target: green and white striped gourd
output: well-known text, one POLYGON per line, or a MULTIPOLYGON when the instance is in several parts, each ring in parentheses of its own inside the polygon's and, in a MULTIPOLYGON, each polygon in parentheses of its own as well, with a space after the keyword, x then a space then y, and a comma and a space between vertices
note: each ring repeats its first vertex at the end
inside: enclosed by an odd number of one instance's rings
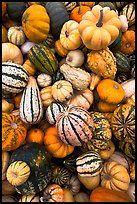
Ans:
POLYGON ((42 101, 40 96, 40 92, 35 78, 32 75, 31 77, 30 75, 28 84, 23 93, 20 104, 20 116, 23 122, 27 123, 28 124, 35 124, 39 122, 42 119, 43 115, 43 108, 42 101))
POLYGON ((103 167, 103 163, 101 158, 99 154, 97 152, 91 151, 89 151, 79 156, 76 160, 76 167, 77 171, 80 176, 94 176, 98 175, 101 171, 103 167))
POLYGON ((76 7, 77 3, 78 2, 63 2, 65 6, 67 11, 70 12, 71 11, 76 7))
POLYGON ((25 70, 21 65, 10 62, 3 62, 2 65, 2 91, 4 91, 10 93, 20 93, 25 88, 27 84, 29 79, 29 75, 28 74, 25 70))

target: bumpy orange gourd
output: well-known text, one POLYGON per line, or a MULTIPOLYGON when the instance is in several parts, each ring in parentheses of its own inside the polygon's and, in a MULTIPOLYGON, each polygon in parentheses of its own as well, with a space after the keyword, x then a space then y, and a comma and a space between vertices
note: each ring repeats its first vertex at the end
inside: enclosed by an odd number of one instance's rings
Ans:
POLYGON ((19 116, 14 116, 13 114, 3 113, 2 114, 2 150, 5 151, 9 151, 17 149, 20 146, 25 142, 26 134, 26 130, 27 132, 26 126, 22 121, 19 116))
POLYGON ((58 133, 55 127, 53 126, 51 127, 50 127, 46 130, 44 138, 44 143, 47 151, 54 157, 59 158, 63 158, 70 154, 74 151, 74 147, 70 145, 63 143, 60 139, 58 135, 58 133))
POLYGON ((44 133, 41 129, 33 127, 31 128, 30 128, 27 134, 26 141, 30 143, 31 142, 35 142, 41 144, 43 144, 44 137, 44 133))
POLYGON ((121 102, 124 97, 124 90, 122 86, 117 82, 111 79, 104 79, 100 81, 97 87, 97 91, 99 96, 102 101, 112 104, 117 104, 121 102))
POLYGON ((121 22, 118 17, 118 15, 114 10, 110 10, 110 9, 111 8, 107 7, 102 8, 100 5, 97 5, 93 6, 91 11, 86 12, 86 13, 87 14, 83 15, 82 20, 79 24, 78 29, 79 31, 83 42, 88 49, 98 50, 106 48, 108 46, 113 43, 116 38, 117 38, 119 34, 119 30, 121 26, 121 22))
POLYGON ((30 41, 37 43, 44 41, 47 37, 50 29, 50 19, 44 6, 38 5, 32 5, 26 9, 22 16, 22 26, 25 34, 30 41))
POLYGON ((90 7, 85 5, 86 6, 78 6, 73 9, 70 14, 70 19, 72 19, 78 22, 79 23, 82 19, 83 15, 88 11, 91 11, 91 8, 90 7))

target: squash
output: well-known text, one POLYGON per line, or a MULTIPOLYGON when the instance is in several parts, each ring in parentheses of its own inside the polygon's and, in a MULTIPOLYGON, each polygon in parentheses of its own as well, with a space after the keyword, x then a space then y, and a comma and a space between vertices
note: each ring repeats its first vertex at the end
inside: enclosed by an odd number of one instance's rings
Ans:
POLYGON ((52 49, 53 48, 55 47, 55 41, 56 41, 53 35, 49 32, 47 37, 45 41, 44 41, 40 43, 52 49))
POLYGON ((23 56, 20 49, 15 45, 11 43, 7 42, 6 43, 2 43, 2 62, 11 62, 21 65, 23 64, 23 56))
POLYGON ((113 154, 115 150, 115 146, 113 142, 111 141, 113 140, 109 140, 109 143, 108 141, 106 149, 100 149, 98 152, 100 156, 103 160, 106 160, 110 158, 113 154))
POLYGON ((43 115, 43 107, 42 100, 40 96, 40 92, 35 78, 32 76, 30 76, 29 79, 29 81, 24 91, 23 92, 20 104, 20 116, 21 120, 25 123, 31 124, 35 124, 39 122, 42 119, 43 115))
POLYGON ((13 21, 21 23, 22 16, 26 9, 26 5, 25 2, 7 2, 7 12, 11 20, 13 20, 13 21))
POLYGON ((120 151, 121 149, 123 153, 130 158, 134 160, 135 160, 135 143, 131 143, 120 140, 122 141, 119 142, 119 146, 118 144, 120 151))
POLYGON ((132 183, 132 181, 129 185, 129 187, 127 191, 126 192, 130 197, 134 203, 135 201, 135 183, 132 183))
POLYGON ((117 72, 115 76, 115 79, 114 80, 120 84, 124 82, 125 81, 129 80, 131 76, 132 75, 128 75, 131 73, 127 72, 117 72))
MULTIPOLYGON (((64 76, 60 71, 60 69, 59 69, 53 74, 52 81, 54 83, 59 80, 64 80, 65 79, 64 76)), ((64 62, 64 57, 63 60, 64 62)), ((60 65, 59 64, 59 66, 60 66, 60 65)))
POLYGON ((50 29, 50 18, 48 14, 47 15, 47 11, 43 6, 39 5, 32 5, 26 9, 22 16, 22 27, 24 31, 25 34, 30 41, 37 43, 39 43, 45 40, 46 40, 47 37, 50 29), (42 29, 39 28, 42 27, 42 29))
POLYGON ((44 195, 40 197, 40 202, 63 202, 64 196, 64 192, 63 190, 59 185, 55 184, 50 184, 44 189, 43 194, 44 195))
POLYGON ((63 25, 69 20, 69 16, 65 6, 63 2, 46 2, 46 6, 45 7, 47 11, 50 18, 50 28, 51 26, 50 30, 53 36, 57 39, 58 39, 63 25))
POLYGON ((31 169, 30 174, 26 182, 25 182, 19 186, 15 186, 17 193, 24 195, 34 195, 43 190, 44 190, 49 183, 51 179, 51 172, 50 159, 51 159, 50 155, 46 152, 44 147, 37 143, 28 143, 15 150, 12 154, 10 160, 10 165, 14 163, 19 161, 26 162, 27 164, 30 168, 31 169))
POLYGON ((75 202, 89 202, 89 195, 87 193, 83 192, 79 192, 78 194, 74 196, 75 200, 75 202))
POLYGON ((27 56, 30 61, 35 65, 36 69, 37 69, 42 72, 50 75, 53 75, 56 71, 58 67, 58 61, 55 55, 52 50, 48 47, 47 47, 42 44, 37 44, 35 45, 28 51, 27 56))
POLYGON ((60 39, 58 39, 55 43, 55 50, 58 55, 62 57, 65 57, 68 53, 69 51, 63 47, 61 43, 60 44, 60 39))
POLYGON ((122 43, 122 33, 121 28, 119 31, 119 35, 118 36, 111 45, 108 46, 109 48, 112 52, 113 53, 118 50, 119 50, 120 47, 122 43))
POLYGON ((71 11, 70 15, 70 19, 74 20, 79 23, 81 22, 83 16, 87 11, 91 11, 91 8, 88 6, 84 5, 84 6, 81 5, 76 7, 71 11))
POLYGON ((104 79, 100 81, 97 87, 97 92, 101 100, 108 103, 113 104, 117 104, 121 102, 123 100, 124 96, 124 90, 121 84, 120 84, 114 80, 110 79, 104 79))
POLYGON ((84 54, 80 49, 76 49, 76 50, 69 51, 66 57, 66 63, 71 66, 74 67, 81 67, 84 62, 84 58, 85 60, 84 54))
POLYGON ((64 196, 63 202, 75 202, 75 200, 72 193, 69 189, 65 188, 63 188, 64 196))
POLYGON ((114 52, 114 55, 116 59, 117 69, 117 71, 122 72, 130 72, 131 66, 130 65, 130 61, 126 55, 119 51, 115 51, 117 52, 114 52))
POLYGON ((76 161, 76 168, 79 175, 84 177, 89 176, 94 176, 98 175, 102 171, 103 165, 103 164, 102 160, 100 156, 97 152, 91 151, 86 151, 88 152, 84 153, 77 158, 76 161))
POLYGON ((100 76, 104 78, 111 78, 111 79, 115 77, 116 71, 117 73, 116 59, 113 54, 109 49, 108 47, 105 49, 104 49, 97 51, 93 51, 93 50, 88 53, 87 56, 87 63, 88 67, 90 70, 91 71, 100 76))
POLYGON ((90 202, 132 202, 132 200, 128 194, 122 191, 112 190, 109 189, 104 187, 98 187, 94 189, 90 194, 90 202))
POLYGON ((2 100, 2 112, 5 113, 3 112, 7 113, 11 113, 14 108, 14 104, 13 103, 9 103, 9 102, 3 99, 2 100))
POLYGON ((29 59, 26 59, 23 64, 24 65, 22 65, 28 74, 30 76, 34 76, 36 72, 36 69, 33 63, 31 63, 29 59))
POLYGON ((28 40, 27 39, 23 45, 22 44, 20 48, 23 55, 27 54, 27 53, 31 48, 31 47, 35 45, 37 43, 32 42, 28 40))
POLYGON ((26 162, 20 161, 16 161, 12 163, 11 163, 8 168, 7 171, 6 175, 7 179, 9 182, 10 183, 14 186, 18 186, 22 184, 27 180, 30 175, 30 168, 26 162))
POLYGON ((113 3, 118 11, 123 8, 127 3, 128 5, 128 2, 113 2, 113 3))
POLYGON ((55 127, 53 126, 52 126, 48 128, 47 129, 44 136, 44 142, 46 150, 54 157, 57 158, 63 158, 70 154, 74 151, 74 147, 70 145, 64 144, 60 139, 57 131, 55 127))
POLYGON ((48 107, 54 100, 51 92, 52 88, 52 86, 48 86, 46 87, 41 89, 40 91, 40 95, 42 102, 42 103, 44 107, 48 107))
POLYGON ((129 3, 123 7, 121 11, 120 10, 120 14, 125 15, 128 21, 128 25, 130 26, 134 24, 135 22, 135 3, 133 2, 131 2, 129 3))
POLYGON ((63 111, 59 113, 58 117, 57 115, 56 126, 60 138, 65 144, 69 144, 73 146, 82 146, 82 144, 87 142, 92 138, 95 127, 92 117, 90 116, 88 111, 81 107, 77 106, 70 106, 63 111))
POLYGON ((22 195, 19 200, 19 202, 40 202, 40 197, 35 195, 22 195))
POLYGON ((38 75, 37 78, 37 82, 39 86, 43 88, 51 85, 52 81, 52 77, 50 75, 43 73, 42 73, 38 75))
POLYGON ((129 188, 130 178, 130 177, 126 168, 118 163, 114 161, 110 161, 112 162, 106 162, 103 164, 103 168, 101 172, 101 186, 105 187, 109 189, 118 191, 122 192, 120 191, 125 191, 129 188))
POLYGON ((33 127, 29 129, 27 133, 26 141, 29 143, 31 142, 35 142, 41 144, 43 144, 44 138, 44 133, 41 129, 33 127))
POLYGON ((127 31, 123 33, 122 37, 122 41, 121 45, 119 49, 123 54, 129 54, 127 55, 132 54, 133 54, 135 50, 135 31, 131 30, 127 30, 127 31))
POLYGON ((123 104, 116 108, 111 119, 111 127, 113 135, 120 141, 122 141, 130 143, 134 143, 135 141, 135 106, 131 104, 123 104))
POLYGON ((10 19, 7 13, 2 17, 2 24, 6 27, 4 28, 8 29, 13 26, 20 26, 20 23, 18 22, 16 22, 10 19))
POLYGON ((118 15, 114 10, 110 10, 110 8, 108 7, 104 7, 104 8, 99 5, 95 5, 92 9, 91 11, 86 12, 83 16, 82 20, 79 24, 78 29, 80 33, 81 38, 83 42, 88 49, 97 50, 104 49, 114 42, 114 41, 118 36, 119 34, 119 30, 121 26, 121 22, 118 17, 118 15))
POLYGON ((6 175, 7 169, 9 165, 10 157, 10 155, 8 151, 2 151, 2 182, 5 178, 6 180, 6 175))
POLYGON ((10 182, 6 179, 2 181, 2 194, 5 195, 12 195, 16 193, 15 187, 9 183, 10 182))
POLYGON ((78 173, 78 178, 81 183, 87 188, 85 189, 92 190, 97 187, 99 186, 100 182, 100 174, 98 174, 94 176, 90 175, 92 176, 87 175, 89 176, 82 176, 79 174, 78 173))
POLYGON ((7 3, 6 2, 2 2, 2 18, 4 16, 7 11, 7 3))
POLYGON ((26 135, 27 130, 25 125, 22 120, 21 120, 19 116, 14 116, 13 114, 3 113, 2 114, 2 150, 5 151, 9 151, 14 150, 23 145, 24 141, 25 141, 26 135))
POLYGON ((75 195, 80 191, 81 185, 81 184, 76 174, 72 173, 69 180, 68 181, 65 187, 66 188, 73 194, 71 195, 75 195))
POLYGON ((63 102, 69 99, 69 97, 70 99, 73 93, 73 90, 72 85, 69 81, 65 80, 58 80, 60 81, 56 81, 52 86, 51 89, 51 93, 55 101, 59 102, 63 102))
POLYGON ((114 4, 111 2, 100 2, 97 4, 104 8, 105 7, 109 7, 111 9, 109 10, 114 10, 116 13, 117 11, 114 4))
POLYGON ((2 43, 4 43, 8 42, 7 31, 6 27, 3 25, 2 26, 2 43))
POLYGON ((47 129, 47 128, 51 126, 48 122, 46 118, 43 117, 41 121, 37 124, 36 123, 36 127, 40 129, 45 133, 45 132, 47 129))
POLYGON ((86 89, 82 91, 77 91, 75 90, 71 98, 71 100, 70 98, 67 102, 67 105, 79 106, 85 108, 87 110, 90 108, 93 103, 93 93, 90 89, 86 89))
POLYGON ((56 102, 53 101, 47 108, 46 111, 45 115, 48 122, 52 125, 54 125, 56 122, 57 115, 62 111, 65 110, 66 106, 67 107, 64 103, 56 102))
POLYGON ((68 21, 64 23, 61 29, 59 38, 60 40, 60 42, 65 49, 70 50, 74 50, 79 48, 82 44, 82 42, 79 31, 78 30, 78 24, 79 26, 78 22, 77 22, 73 20, 68 20, 68 21))
POLYGON ((102 113, 105 112, 103 113, 107 112, 105 113, 112 112, 116 109, 117 105, 116 104, 112 104, 104 102, 105 101, 100 100, 97 104, 97 110, 102 113))
POLYGON ((70 12, 74 7, 75 9, 75 7, 77 4, 77 2, 63 2, 66 8, 67 12, 70 12))
POLYGON ((83 70, 80 68, 75 68, 70 66, 66 64, 63 64, 60 68, 61 74, 62 72, 66 80, 70 82, 72 85, 74 89, 79 90, 83 90, 87 89, 87 88, 89 85, 91 78, 90 74, 84 70, 83 70))
POLYGON ((8 30, 7 35, 9 42, 10 42, 18 46, 23 44, 26 40, 26 37, 22 28, 22 26, 17 26, 19 27, 14 26, 16 27, 10 27, 8 30))
POLYGON ((131 69, 131 75, 134 79, 135 77, 135 54, 133 54, 129 56, 129 58, 131 69))

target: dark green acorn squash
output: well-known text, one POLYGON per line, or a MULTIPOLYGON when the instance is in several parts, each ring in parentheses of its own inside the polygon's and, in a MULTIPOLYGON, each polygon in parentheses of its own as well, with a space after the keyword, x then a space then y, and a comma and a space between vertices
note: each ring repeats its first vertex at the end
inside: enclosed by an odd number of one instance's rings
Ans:
POLYGON ((14 162, 15 161, 23 161, 27 163, 29 165, 30 169, 30 175, 26 182, 25 182, 19 186, 17 186, 15 187, 17 192, 20 194, 25 195, 33 195, 39 192, 45 188, 49 183, 51 179, 51 170, 50 161, 51 157, 50 157, 49 153, 46 152, 44 147, 37 143, 28 143, 15 150, 12 154, 10 160, 10 164, 14 162))
POLYGON ((117 49, 118 51, 122 43, 122 32, 123 31, 119 30, 119 34, 115 41, 109 46, 109 49, 113 52, 117 51, 117 49))
POLYGON ((114 55, 116 59, 117 69, 119 72, 130 72, 131 66, 130 65, 130 61, 127 56, 119 51, 115 51, 117 52, 114 52, 114 55))

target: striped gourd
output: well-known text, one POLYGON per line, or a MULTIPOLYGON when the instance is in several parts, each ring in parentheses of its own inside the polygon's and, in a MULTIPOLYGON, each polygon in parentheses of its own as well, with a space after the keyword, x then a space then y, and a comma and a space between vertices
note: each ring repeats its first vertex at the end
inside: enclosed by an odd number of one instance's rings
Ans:
POLYGON ((21 65, 10 62, 3 62, 2 65, 2 91, 5 91, 11 93, 17 93, 21 92, 25 88, 27 84, 29 79, 29 75, 28 74, 25 70, 21 65))
POLYGON ((48 47, 53 48, 55 45, 55 40, 52 34, 50 33, 49 32, 46 40, 42 42, 42 44, 48 47))
POLYGON ((76 163, 77 171, 80 176, 95 176, 99 174, 102 170, 103 166, 103 164, 102 160, 100 156, 97 152, 91 151, 89 151, 81 155, 76 159, 76 163))
POLYGON ((43 107, 39 89, 37 85, 36 79, 32 76, 31 77, 30 75, 28 84, 23 93, 20 104, 20 116, 23 122, 24 122, 28 124, 34 124, 38 123, 42 118, 43 116, 43 107))
POLYGON ((55 124, 56 122, 57 115, 62 111, 65 110, 66 105, 62 103, 56 102, 52 102, 48 107, 46 110, 46 117, 47 121, 51 124, 55 124))
POLYGON ((125 142, 121 140, 119 143, 119 147, 124 153, 125 154, 132 159, 135 160, 135 143, 133 143, 125 142))
POLYGON ((130 61, 128 57, 126 55, 119 51, 115 51, 117 52, 114 52, 114 55, 116 59, 117 69, 119 72, 130 72, 131 66, 130 65, 130 61))
POLYGON ((55 55, 52 50, 48 47, 42 44, 37 44, 35 45, 29 50, 27 55, 29 60, 34 64, 37 69, 44 73, 51 75, 55 73, 58 67, 58 62, 55 56, 55 55))
POLYGON ((135 4, 133 3, 129 3, 124 7, 123 7, 122 11, 120 13, 121 15, 125 15, 127 19, 128 23, 129 26, 133 25, 135 22, 135 4))
POLYGON ((113 2, 114 6, 115 4, 116 9, 118 9, 118 10, 124 7, 128 2, 113 2))
POLYGON ((84 108, 76 106, 75 107, 71 106, 68 106, 65 111, 63 111, 57 116, 56 125, 57 130, 60 138, 64 143, 69 144, 73 146, 82 146, 83 143, 86 143, 92 138, 94 129, 94 123, 92 118, 89 114, 89 112, 84 109, 84 108))

